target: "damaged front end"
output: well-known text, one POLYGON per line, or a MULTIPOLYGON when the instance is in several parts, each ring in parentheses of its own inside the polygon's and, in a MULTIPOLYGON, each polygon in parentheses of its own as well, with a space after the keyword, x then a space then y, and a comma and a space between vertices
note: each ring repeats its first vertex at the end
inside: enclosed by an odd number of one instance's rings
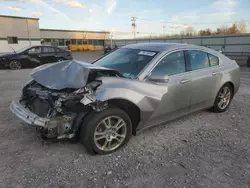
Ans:
MULTIPOLYGON (((97 101, 94 97, 94 88, 91 88, 91 84, 77 90, 73 89, 52 90, 45 87, 34 81, 33 81, 27 85, 23 88, 22 96, 18 102, 13 101, 10 106, 11 111, 15 114, 21 119, 29 124, 39 126, 41 131, 42 135, 48 138, 55 138, 59 139, 66 138, 73 138, 75 135, 79 127, 79 116, 83 116, 92 110, 100 111, 108 107, 106 102, 97 101)), ((98 84, 100 85, 102 81, 95 81, 92 83, 98 84)))
MULTIPOLYGON (((103 83, 99 80, 94 80, 98 75, 103 74, 103 70, 99 70, 95 69, 94 71, 89 71, 88 80, 84 80, 87 84, 83 83, 84 86, 79 88, 75 87, 70 87, 68 82, 65 88, 58 88, 56 84, 51 83, 50 88, 45 84, 41 84, 41 79, 37 78, 28 83, 23 89, 21 98, 17 101, 13 101, 10 106, 11 111, 22 120, 29 124, 38 126, 43 136, 47 138, 55 138, 59 139, 68 138, 73 138, 76 134, 83 119, 91 110, 101 111, 107 108, 107 102, 95 100, 95 90, 103 83)), ((107 75, 112 75, 114 72, 105 70, 107 75)), ((44 73, 42 82, 46 76, 44 73)), ((64 68, 64 73, 68 73, 67 72, 64 68)), ((60 81, 60 86, 64 86, 63 85, 60 81)), ((70 67, 70 64, 66 65, 70 67)))

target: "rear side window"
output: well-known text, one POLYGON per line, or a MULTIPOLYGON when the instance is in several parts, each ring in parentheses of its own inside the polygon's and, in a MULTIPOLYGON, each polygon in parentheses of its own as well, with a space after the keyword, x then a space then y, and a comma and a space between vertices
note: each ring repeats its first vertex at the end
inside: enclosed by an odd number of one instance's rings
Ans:
POLYGON ((188 50, 187 53, 188 65, 188 69, 189 71, 193 70, 197 70, 205 68, 210 67, 208 56, 206 52, 204 52, 196 50, 188 50))
POLYGON ((55 52, 64 52, 62 50, 58 48, 54 48, 55 52))
POLYGON ((164 75, 168 75, 169 76, 174 75, 185 72, 185 63, 184 52, 182 51, 177 51, 179 52, 174 52, 168 55, 162 59, 159 63, 154 69, 152 72, 154 72, 154 74, 164 75))
POLYGON ((211 68, 212 66, 216 66, 219 65, 219 58, 213 55, 209 54, 208 55, 210 63, 211 68))
POLYGON ((42 52, 47 53, 51 53, 55 52, 55 49, 51 47, 43 47, 43 49, 44 51, 42 52))

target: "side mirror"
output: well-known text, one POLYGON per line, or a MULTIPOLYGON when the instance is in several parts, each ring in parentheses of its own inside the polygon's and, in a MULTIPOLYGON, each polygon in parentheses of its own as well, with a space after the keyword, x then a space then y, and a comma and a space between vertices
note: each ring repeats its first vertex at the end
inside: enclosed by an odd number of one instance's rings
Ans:
POLYGON ((168 83, 169 79, 169 76, 167 75, 162 75, 158 73, 157 74, 153 72, 152 72, 150 76, 148 78, 149 81, 157 84, 163 84, 163 85, 167 83, 168 83))

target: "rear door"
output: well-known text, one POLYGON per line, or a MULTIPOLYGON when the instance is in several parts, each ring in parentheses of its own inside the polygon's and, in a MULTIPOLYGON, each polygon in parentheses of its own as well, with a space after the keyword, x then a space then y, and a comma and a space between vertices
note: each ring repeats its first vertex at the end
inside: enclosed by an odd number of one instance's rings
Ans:
POLYGON ((216 59, 217 57, 207 53, 207 52, 196 50, 189 50, 185 51, 187 59, 188 71, 190 71, 191 78, 192 80, 191 85, 192 91, 191 104, 190 111, 194 111, 210 107, 213 105, 216 94, 217 94, 218 86, 222 77, 221 71, 219 63, 219 59, 216 59))
POLYGON ((54 46, 55 52, 56 50, 55 56, 58 62, 59 61, 68 60, 72 59, 70 51, 68 51, 55 47, 54 46))
POLYGON ((57 62, 56 53, 55 48, 47 46, 44 46, 43 49, 43 56, 42 54, 43 62, 44 64, 49 63, 57 62))

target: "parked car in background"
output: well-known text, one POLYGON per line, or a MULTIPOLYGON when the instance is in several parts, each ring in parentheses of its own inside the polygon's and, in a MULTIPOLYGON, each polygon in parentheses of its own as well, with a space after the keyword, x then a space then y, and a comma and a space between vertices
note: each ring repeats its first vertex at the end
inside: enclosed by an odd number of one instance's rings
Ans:
POLYGON ((198 110, 209 109, 215 112, 223 112, 227 110, 234 95, 239 90, 240 78, 239 67, 235 61, 230 59, 218 52, 208 48, 193 45, 166 43, 143 43, 124 46, 90 64, 77 61, 66 61, 36 68, 31 74, 32 80, 23 88, 21 98, 11 103, 10 110, 25 122, 39 127, 43 136, 50 138, 72 138, 79 134, 81 142, 92 153, 104 154, 112 152, 120 148, 128 141, 132 134, 136 134, 146 128, 158 125, 198 110))
POLYGON ((58 62, 59 61, 70 60, 72 59, 71 52, 56 47, 48 46, 28 46, 12 53, 4 54, 0 54, 0 67, 3 68, 8 68, 14 70, 24 68, 33 68, 39 66, 43 64, 50 63, 58 62))
POLYGON ((104 50, 104 54, 107 54, 118 49, 118 47, 116 44, 113 49, 109 46, 105 47, 104 50))

